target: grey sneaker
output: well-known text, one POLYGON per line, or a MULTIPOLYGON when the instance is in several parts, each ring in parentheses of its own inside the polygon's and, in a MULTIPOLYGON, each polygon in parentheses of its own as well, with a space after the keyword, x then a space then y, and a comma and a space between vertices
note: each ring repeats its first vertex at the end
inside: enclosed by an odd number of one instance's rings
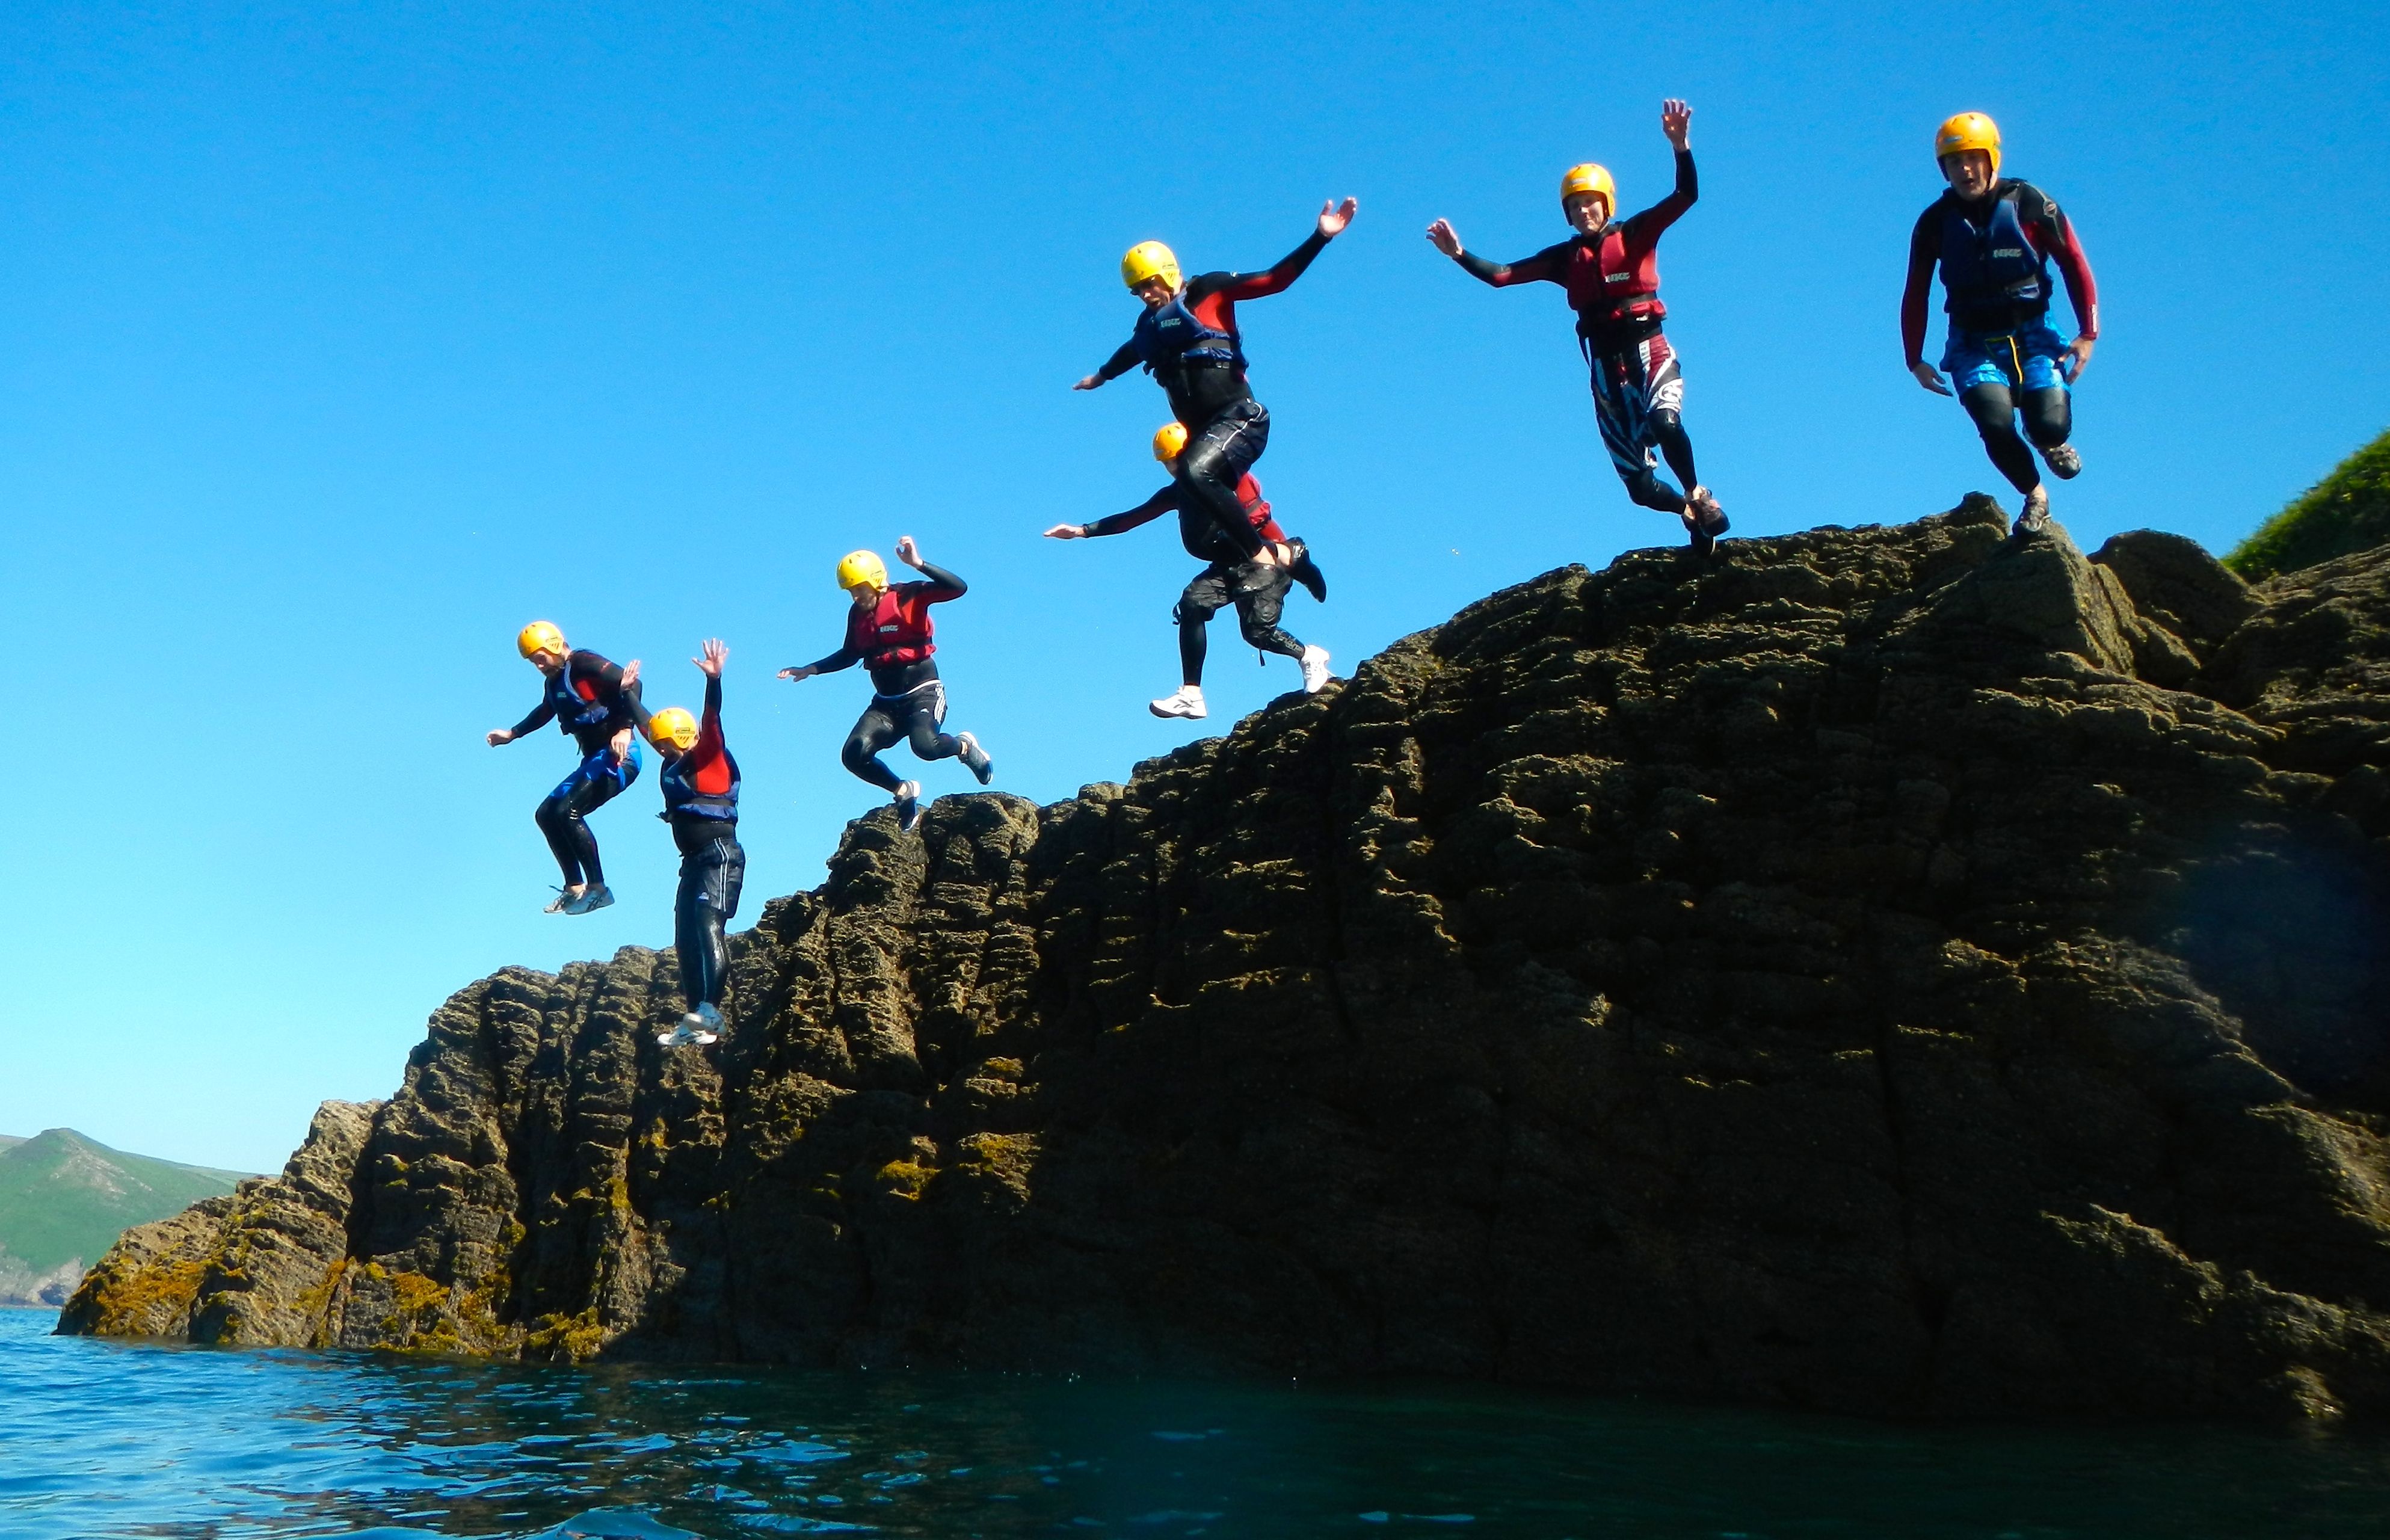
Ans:
POLYGON ((2056 445, 2041 448, 2040 453, 2050 472, 2062 480, 2071 480, 2079 473, 2082 468, 2080 452, 2069 443, 2056 445))
POLYGON ((921 789, 918 781, 906 780, 894 792, 894 803, 900 833, 910 833, 916 828, 920 817, 919 797, 921 789))
POLYGON ((1328 667, 1331 656, 1327 650, 1315 645, 1306 645, 1299 660, 1304 694, 1316 694, 1333 677, 1328 667))
POLYGON ((981 746, 972 733, 966 731, 956 736, 961 747, 959 757, 983 786, 990 784, 993 773, 991 758, 981 746))
POLYGON ((2017 535, 2037 534, 2046 530, 2049 522, 2049 497, 2045 488, 2037 487, 2025 496, 2023 508, 2015 523, 2014 532, 2017 535))
POLYGON ((576 901, 579 895, 566 889, 559 888, 555 896, 545 907, 543 912, 548 914, 558 914, 570 912, 570 905, 576 901))
POLYGON ((568 915, 581 915, 611 905, 615 901, 610 890, 603 882, 590 884, 581 894, 567 904, 562 912, 568 915))

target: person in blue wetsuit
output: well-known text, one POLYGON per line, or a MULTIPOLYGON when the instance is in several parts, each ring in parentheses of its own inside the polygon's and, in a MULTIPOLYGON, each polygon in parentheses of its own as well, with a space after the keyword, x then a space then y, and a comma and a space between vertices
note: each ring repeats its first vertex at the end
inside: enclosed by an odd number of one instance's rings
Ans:
POLYGON ((604 880, 598 845, 585 817, 630 786, 640 773, 641 760, 635 740, 638 662, 621 668, 593 651, 570 649, 559 628, 542 620, 524 627, 518 636, 518 651, 546 676, 541 703, 513 727, 490 730, 485 740, 493 747, 509 743, 552 721, 577 743, 582 762, 539 804, 534 816, 563 874, 563 886, 545 912, 579 915, 610 905, 614 900, 604 880))
POLYGON ((675 706, 649 714, 634 700, 640 725, 663 763, 659 778, 667 820, 683 858, 675 911, 675 946, 687 1013, 675 1030, 659 1034, 658 1042, 667 1047, 714 1044, 724 1021, 719 1007, 727 976, 726 922, 737 914, 746 859, 736 834, 741 776, 726 744, 721 722, 721 674, 728 650, 719 639, 708 639, 693 662, 707 677, 701 718, 675 706))
POLYGON ((1949 187, 1923 212, 1913 228, 1901 314, 1906 364, 1921 386, 1941 395, 1958 394, 1995 465, 2024 498, 2015 531, 2028 536, 2046 527, 2049 496, 2033 460, 2036 448, 2053 475, 2069 480, 2082 468, 2080 454, 2072 443, 2072 388, 2090 360, 2099 329, 2096 283, 2074 226, 2050 196, 2029 183, 1998 176, 2001 145, 1998 125, 1981 112, 1964 112, 1945 121, 1935 135, 1935 157, 1949 187), (1941 365, 1950 382, 1923 359, 1931 288, 1937 265, 1947 292, 1949 326, 1941 365), (2049 267, 2057 263, 2075 311, 2078 334, 2069 342, 2047 323, 2054 293, 2049 267))

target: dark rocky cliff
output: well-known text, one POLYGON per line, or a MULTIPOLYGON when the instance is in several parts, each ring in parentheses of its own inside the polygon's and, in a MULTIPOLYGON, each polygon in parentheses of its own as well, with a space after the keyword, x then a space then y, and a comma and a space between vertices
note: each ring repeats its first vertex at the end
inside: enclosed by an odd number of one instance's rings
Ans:
POLYGON ((2363 553, 2251 590, 2185 540, 2121 535, 2088 562, 2062 536, 2016 544, 1988 499, 1912 524, 1735 543, 1715 568, 1660 551, 1546 574, 1399 644, 1318 699, 1299 698, 1051 808, 993 793, 942 800, 912 839, 878 812, 852 827, 820 891, 773 902, 736 945, 735 1030, 717 1049, 663 1056, 651 1036, 678 1011, 669 954, 495 975, 443 1005, 390 1103, 328 1106, 288 1173, 125 1237, 67 1309, 62 1330, 499 1354, 1107 1370, 1471 1376, 1919 1415, 2053 1412, 2390 1415, 2390 557, 2363 553))

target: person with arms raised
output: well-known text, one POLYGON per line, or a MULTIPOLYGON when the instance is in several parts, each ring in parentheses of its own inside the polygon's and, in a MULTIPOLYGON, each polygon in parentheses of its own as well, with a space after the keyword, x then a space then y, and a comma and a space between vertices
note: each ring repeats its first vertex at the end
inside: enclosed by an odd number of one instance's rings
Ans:
POLYGON ((634 701, 640 726, 663 763, 659 777, 667 821, 682 858, 675 911, 675 943, 687 1012, 673 1031, 659 1034, 658 1042, 668 1048, 715 1043, 724 1021, 719 1008, 727 975, 726 922, 737 915, 746 858, 737 836, 740 778, 738 765, 727 748, 721 721, 723 667, 728 654, 725 643, 708 638, 692 662, 707 676, 701 717, 676 706, 649 714, 634 701))
POLYGON ((535 818, 563 875, 563 886, 545 912, 576 915, 610 905, 614 900, 604 880, 598 843, 585 818, 636 781, 642 766, 634 737, 638 662, 621 668, 596 652, 570 648, 559 627, 539 620, 524 627, 518 636, 518 651, 542 673, 546 684, 540 703, 519 724, 485 734, 491 747, 510 743, 554 719, 562 732, 574 738, 582 757, 579 765, 536 807, 535 818))
POLYGON ((1262 273, 1207 272, 1184 282, 1176 254, 1159 240, 1134 245, 1121 262, 1124 283, 1145 305, 1129 338, 1099 369, 1076 382, 1074 390, 1094 390, 1141 364, 1165 391, 1175 417, 1189 433, 1188 447, 1174 461, 1174 475, 1225 529, 1241 522, 1237 485, 1267 446, 1269 412, 1252 395, 1236 303, 1284 292, 1358 212, 1356 199, 1324 203, 1312 235, 1279 263, 1262 273))
POLYGON ((1676 186, 1666 199, 1624 220, 1615 219, 1615 182, 1605 167, 1590 162, 1570 168, 1560 184, 1562 212, 1576 234, 1520 262, 1497 264, 1466 250, 1449 220, 1437 219, 1426 230, 1431 243, 1476 278, 1495 288, 1541 281, 1560 285, 1574 313, 1580 351, 1588 366, 1599 429, 1613 467, 1634 503, 1680 517, 1696 553, 1706 557, 1729 525, 1717 498, 1697 477, 1692 449, 1681 419, 1684 383, 1679 357, 1663 328, 1668 310, 1660 296, 1655 248, 1661 237, 1698 199, 1698 182, 1689 141, 1690 108, 1673 97, 1663 103, 1662 130, 1674 148, 1676 186), (1682 493, 1656 476, 1660 456, 1685 483, 1682 493))
POLYGON ((898 558, 929 579, 890 586, 884 562, 871 550, 852 551, 838 563, 836 580, 851 599, 844 640, 837 650, 814 662, 782 669, 777 676, 794 682, 864 663, 873 683, 875 695, 851 733, 841 756, 850 773, 893 794, 901 832, 911 832, 919 818, 919 782, 900 779, 879 760, 879 752, 905 738, 917 757, 928 761, 957 756, 983 786, 992 780, 992 761, 970 732, 949 736, 941 731, 948 706, 936 662, 931 606, 961 597, 968 589, 960 578, 922 559, 911 535, 897 540, 898 558))
MULTIPOLYGON (((1149 702, 1155 716, 1199 720, 1208 714, 1201 689, 1208 621, 1220 608, 1234 603, 1244 640, 1260 651, 1297 660, 1305 693, 1316 693, 1330 681, 1328 650, 1299 642, 1279 624, 1284 600, 1293 582, 1301 582, 1319 602, 1326 599, 1326 582, 1301 539, 1290 540, 1279 527, 1255 479, 1247 471, 1236 485, 1240 516, 1227 527, 1220 523, 1209 500, 1193 497, 1176 477, 1137 507, 1088 524, 1057 524, 1045 532, 1046 537, 1063 540, 1117 535, 1175 510, 1184 548, 1208 567, 1187 586, 1174 612, 1182 665, 1183 687, 1172 695, 1149 702)), ((1152 453, 1167 467, 1180 457, 1189 438, 1185 425, 1173 421, 1155 433, 1152 453)))
POLYGON ((2049 195, 2027 182, 1999 177, 2001 137, 1994 120, 1980 112, 1963 112, 1947 119, 1935 133, 1935 156, 1948 187, 1922 212, 1914 227, 1900 312, 1907 367, 1923 388, 1946 396, 1955 393, 1973 422, 1990 458, 2024 499, 2015 532, 2037 533, 2049 520, 2049 494, 2034 461, 2035 448, 2057 477, 2069 480, 2081 470, 2081 455, 2072 444, 2072 388, 2090 360, 2099 330, 2096 284, 2071 222, 2049 195), (1939 371, 1923 360, 1931 287, 1938 264, 1949 322, 1939 371), (2077 325, 2075 339, 2064 341, 2046 320, 2053 296, 2049 268, 2054 259, 2063 276, 2077 325))

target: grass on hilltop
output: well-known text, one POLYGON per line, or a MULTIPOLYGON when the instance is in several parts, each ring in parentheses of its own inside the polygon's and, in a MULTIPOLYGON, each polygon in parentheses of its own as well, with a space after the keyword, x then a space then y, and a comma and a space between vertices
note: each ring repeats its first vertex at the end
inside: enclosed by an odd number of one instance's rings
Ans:
POLYGON ((2384 433, 2346 458, 2321 481, 2274 516, 2223 558, 2225 565, 2251 583, 2297 570, 2390 541, 2390 431, 2384 433))

